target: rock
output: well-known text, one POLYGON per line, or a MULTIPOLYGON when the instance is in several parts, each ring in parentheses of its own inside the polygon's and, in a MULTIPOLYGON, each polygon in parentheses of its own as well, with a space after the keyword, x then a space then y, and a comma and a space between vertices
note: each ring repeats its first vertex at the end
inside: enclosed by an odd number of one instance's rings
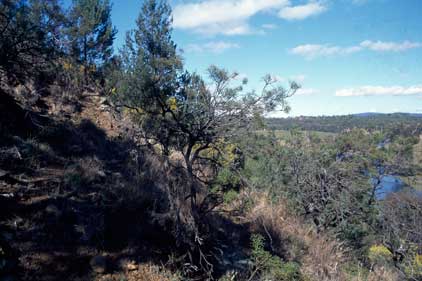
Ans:
POLYGON ((8 198, 13 198, 14 196, 14 194, 12 193, 2 193, 4 194, 0 194, 1 197, 8 198))
POLYGON ((1 178, 8 175, 8 172, 1 169, 0 170, 0 178, 1 178))
POLYGON ((62 215, 62 211, 59 210, 55 205, 51 204, 47 206, 45 210, 47 214, 51 215, 57 218, 61 217, 62 215))
POLYGON ((91 269, 95 272, 101 274, 105 273, 107 270, 107 259, 106 257, 102 255, 97 255, 99 256, 93 256, 95 257, 91 258, 90 263, 91 269))
POLYGON ((119 265, 122 270, 131 271, 139 270, 137 269, 139 268, 138 266, 135 262, 127 259, 122 259, 119 261, 119 265))
POLYGON ((106 177, 106 173, 104 171, 100 170, 97 172, 97 175, 101 178, 105 178, 106 177))
POLYGON ((138 266, 133 262, 131 262, 126 265, 126 269, 129 271, 133 271, 138 269, 138 266))
POLYGON ((105 97, 100 97, 99 99, 99 103, 102 104, 108 105, 109 104, 107 98, 105 97))
POLYGON ((100 105, 99 109, 102 111, 106 111, 110 108, 109 107, 108 105, 101 104, 103 105, 100 105))

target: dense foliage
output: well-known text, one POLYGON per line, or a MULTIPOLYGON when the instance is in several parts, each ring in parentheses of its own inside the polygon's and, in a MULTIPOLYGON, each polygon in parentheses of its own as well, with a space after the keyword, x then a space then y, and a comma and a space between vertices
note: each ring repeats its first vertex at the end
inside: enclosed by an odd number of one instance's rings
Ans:
POLYGON ((413 155, 407 151, 415 144, 415 138, 395 135, 395 140, 390 142, 388 146, 379 146, 392 133, 376 131, 372 132, 361 129, 355 129, 338 134, 322 137, 315 133, 294 130, 282 137, 271 132, 255 134, 241 141, 241 146, 246 156, 245 167, 242 173, 250 180, 250 184, 256 188, 268 190, 276 200, 287 199, 292 210, 306 218, 320 231, 332 233, 356 251, 354 256, 369 263, 374 260, 376 248, 371 248, 381 243, 388 255, 383 254, 383 260, 388 259, 389 263, 394 264, 404 272, 412 272, 411 277, 420 276, 414 261, 418 256, 417 248, 422 237, 419 225, 415 220, 421 220, 421 198, 412 188, 406 189, 401 192, 389 194, 385 200, 379 200, 376 195, 383 186, 382 182, 385 175, 415 174, 419 168, 413 164, 413 155))
POLYGON ((269 118, 267 121, 269 128, 277 130, 287 130, 297 128, 303 130, 339 133, 346 129, 357 128, 367 129, 371 131, 378 130, 388 131, 393 135, 416 135, 422 133, 422 115, 420 114, 392 113, 394 114, 375 114, 362 114, 338 116, 331 116, 309 117, 306 116, 290 118, 269 118))
POLYGON ((62 10, 57 1, 42 1, 34 0, 30 1, 14 0, 8 0, 0 2, 0 71, 1 79, 7 78, 9 82, 17 81, 24 81, 23 77, 38 77, 48 69, 50 68, 52 63, 57 56, 60 48, 59 43, 64 22, 64 18, 62 10))

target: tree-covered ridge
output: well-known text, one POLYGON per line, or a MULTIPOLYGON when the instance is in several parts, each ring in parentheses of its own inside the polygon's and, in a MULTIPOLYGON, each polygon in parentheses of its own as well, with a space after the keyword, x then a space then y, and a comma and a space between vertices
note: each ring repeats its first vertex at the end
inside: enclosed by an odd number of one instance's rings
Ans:
POLYGON ((308 116, 289 118, 271 118, 267 119, 268 128, 279 130, 287 130, 297 128, 310 131, 317 131, 338 133, 348 129, 359 128, 370 130, 385 130, 383 131, 395 130, 397 134, 403 133, 406 134, 416 134, 422 132, 422 114, 393 113, 391 114, 361 114, 338 116, 306 117, 308 116))

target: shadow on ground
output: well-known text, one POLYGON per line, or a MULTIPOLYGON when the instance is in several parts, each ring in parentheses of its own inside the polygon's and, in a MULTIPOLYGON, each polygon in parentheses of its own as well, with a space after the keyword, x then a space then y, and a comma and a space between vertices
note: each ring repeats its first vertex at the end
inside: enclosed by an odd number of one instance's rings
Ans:
MULTIPOLYGON (((0 93, 0 248, 0 261, 5 261, 0 270, 0 277, 16 280, 95 280, 97 265, 91 265, 94 257, 105 257, 105 263, 98 266, 109 272, 121 270, 120 261, 124 259, 162 264, 168 261, 169 256, 180 256, 186 252, 186 246, 176 244, 172 231, 174 222, 156 223, 151 214, 167 213, 169 206, 168 185, 171 180, 172 169, 165 170, 159 158, 138 147, 131 140, 124 137, 109 138, 105 132, 91 121, 85 119, 76 124, 68 120, 60 120, 23 109, 11 96, 0 93)), ((206 250, 215 254, 212 263, 221 265, 215 267, 217 275, 236 266, 236 260, 246 259, 244 253, 238 250, 250 243, 246 226, 238 225, 216 214, 209 214, 204 220, 211 241, 206 250)), ((193 252, 193 263, 197 253, 193 252)))

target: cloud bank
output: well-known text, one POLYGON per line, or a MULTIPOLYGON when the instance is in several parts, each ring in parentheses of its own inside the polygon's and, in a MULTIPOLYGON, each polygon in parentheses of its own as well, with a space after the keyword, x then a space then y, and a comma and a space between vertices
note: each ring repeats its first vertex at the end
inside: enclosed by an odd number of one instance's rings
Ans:
POLYGON ((377 86, 364 86, 357 88, 351 88, 341 89, 336 91, 335 95, 341 97, 365 96, 383 96, 390 95, 397 96, 422 95, 422 85, 417 85, 415 86, 406 87, 400 86, 393 86, 389 87, 377 86))
POLYGON ((210 53, 219 54, 231 49, 236 49, 241 47, 238 44, 229 42, 221 41, 217 41, 215 42, 210 42, 202 44, 189 44, 185 49, 186 52, 191 53, 210 53))
POLYGON ((409 50, 418 48, 422 48, 422 43, 418 42, 403 41, 399 43, 395 42, 390 42, 376 41, 366 40, 357 45, 345 47, 333 45, 308 44, 300 45, 290 49, 290 53, 304 57, 307 59, 314 59, 318 57, 325 57, 351 54, 366 50, 378 52, 401 52, 409 50))
POLYGON ((290 6, 282 8, 278 13, 279 17, 288 20, 302 20, 308 17, 312 16, 317 15, 323 12, 327 9, 323 4, 316 2, 312 2, 304 5, 295 6, 291 7, 290 6))
POLYGON ((295 6, 288 0, 203 0, 198 2, 182 4, 176 5, 173 10, 173 26, 178 29, 188 30, 207 35, 214 35, 218 34, 229 35, 241 35, 255 33, 256 31, 249 23, 250 18, 259 13, 268 12, 275 12, 281 18, 288 20, 302 20, 308 17, 316 15, 325 11, 326 7, 318 1, 311 1, 307 4, 295 6))

